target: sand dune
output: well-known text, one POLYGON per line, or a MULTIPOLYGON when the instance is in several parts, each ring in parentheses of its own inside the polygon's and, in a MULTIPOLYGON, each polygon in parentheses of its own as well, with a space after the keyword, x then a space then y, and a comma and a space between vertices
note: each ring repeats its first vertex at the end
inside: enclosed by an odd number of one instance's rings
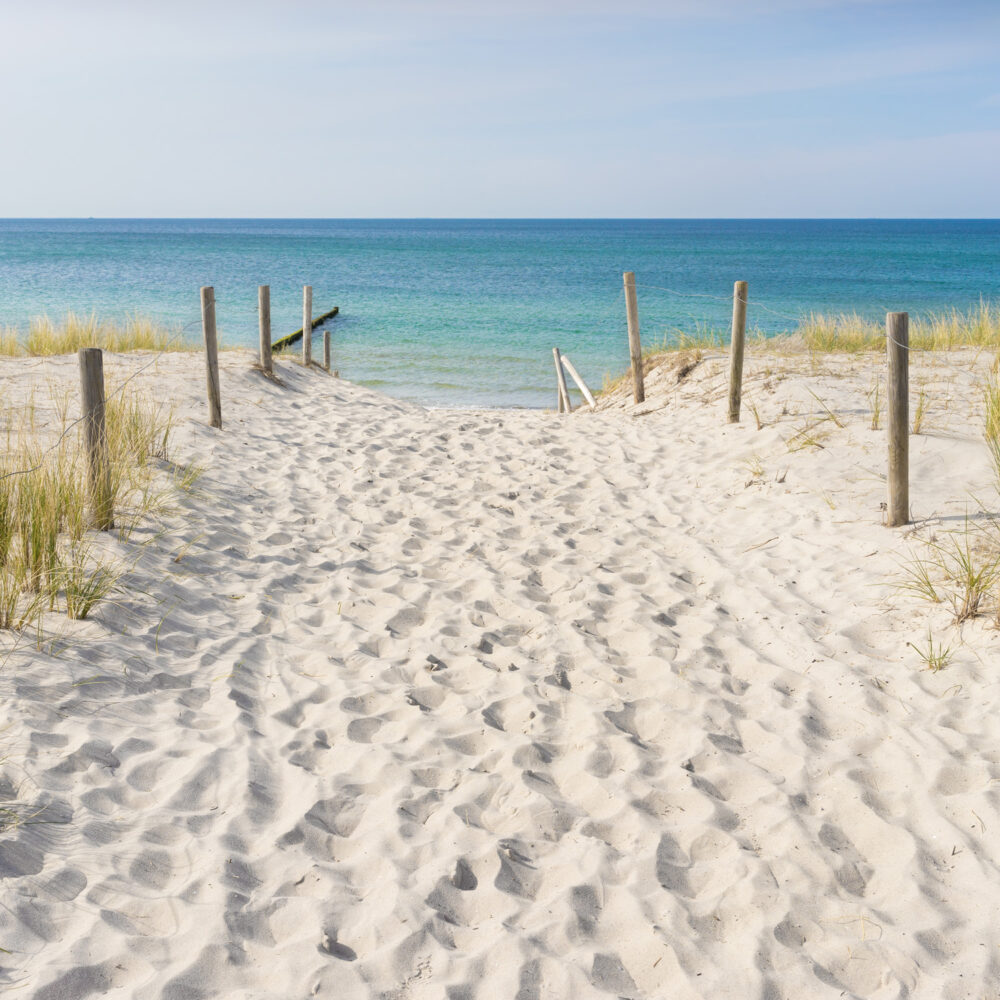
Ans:
MULTIPOLYGON (((208 469, 182 513, 137 531, 121 554, 137 559, 121 600, 69 629, 57 655, 22 644, 0 672, 5 718, 1 791, 36 815, 0 837, 0 982, 38 1000, 62 998, 571 998, 976 998, 1000 996, 998 638, 982 624, 967 625, 948 669, 932 675, 908 646, 933 629, 957 637, 946 608, 921 605, 892 582, 898 559, 930 532, 958 526, 972 496, 996 496, 978 426, 973 364, 925 362, 949 393, 912 444, 916 534, 882 528, 884 434, 869 430, 865 399, 872 361, 832 361, 818 368, 778 357, 748 365, 748 395, 764 423, 723 424, 723 360, 708 359, 679 383, 669 366, 652 375, 647 405, 616 396, 594 414, 429 411, 285 362, 275 386, 237 352, 223 355, 224 431, 205 427, 201 359, 166 355, 136 380, 178 404, 178 456, 208 469), (785 443, 819 406, 810 389, 839 413, 844 427, 825 422, 823 448, 791 451, 785 443)), ((0 366, 6 392, 25 390, 24 361, 0 366)), ((48 377, 75 384, 75 358, 50 361, 48 377)), ((141 358, 107 359, 112 374, 135 369, 141 358)))

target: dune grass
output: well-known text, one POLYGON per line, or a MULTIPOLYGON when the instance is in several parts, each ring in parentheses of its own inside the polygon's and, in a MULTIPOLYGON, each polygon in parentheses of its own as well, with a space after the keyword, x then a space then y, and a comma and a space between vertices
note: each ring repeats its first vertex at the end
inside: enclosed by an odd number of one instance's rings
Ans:
POLYGON ((69 311, 61 321, 54 321, 47 316, 32 319, 26 334, 9 327, 0 331, 0 356, 46 356, 73 353, 83 347, 97 347, 114 352, 141 351, 180 351, 193 349, 196 345, 179 330, 165 327, 148 318, 130 317, 121 322, 100 320, 95 314, 81 316, 69 311))
MULTIPOLYGON (((746 330, 747 350, 767 350, 781 353, 838 354, 860 354, 885 350, 885 323, 853 313, 826 314, 812 313, 787 333, 767 335, 758 329, 746 330)), ((999 355, 993 370, 1000 368, 1000 305, 982 300, 978 307, 965 310, 954 309, 911 318, 909 329, 910 348, 923 351, 945 351, 965 349, 992 350, 999 355)), ((642 352, 644 372, 656 369, 663 359, 688 351, 729 350, 730 332, 697 324, 692 333, 673 327, 650 340, 642 352)), ((601 394, 606 395, 619 389, 629 377, 627 373, 615 375, 605 374, 601 394)), ((873 405, 876 426, 880 408, 877 399, 873 405)))
MULTIPOLYGON (((909 341, 911 348, 919 350, 944 351, 966 348, 1000 349, 1000 306, 983 300, 977 308, 963 311, 955 309, 911 318, 909 326, 909 341)), ((834 315, 812 314, 793 332, 809 350, 827 353, 860 353, 885 349, 885 324, 854 314, 840 314, 834 315)))
POLYGON ((994 372, 987 376, 984 393, 985 413, 984 436, 989 450, 997 487, 1000 492, 1000 376, 994 372))
MULTIPOLYGON (((68 393, 52 398, 49 410, 56 415, 55 426, 40 424, 40 409, 33 400, 23 407, 0 409, 0 425, 6 433, 7 447, 0 463, 0 629, 24 630, 35 625, 50 611, 63 611, 71 618, 86 618, 96 605, 113 593, 124 568, 108 553, 109 546, 98 543, 99 535, 88 530, 91 520, 86 458, 81 425, 72 426, 68 393)), ((165 481, 157 460, 166 461, 172 422, 172 412, 136 391, 115 394, 109 390, 106 417, 112 501, 119 541, 126 541, 138 522, 151 514, 166 509, 173 491, 186 488, 187 479, 180 475, 165 481)))

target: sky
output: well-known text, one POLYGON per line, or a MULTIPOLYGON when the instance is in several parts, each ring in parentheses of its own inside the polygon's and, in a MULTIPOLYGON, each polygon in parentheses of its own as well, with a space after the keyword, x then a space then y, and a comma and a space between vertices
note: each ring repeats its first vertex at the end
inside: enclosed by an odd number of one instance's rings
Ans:
POLYGON ((366 2, 245 0, 241 2, 0 0, 0 217, 588 217, 999 217, 1000 198, 1000 0, 505 0, 370 0, 366 2))

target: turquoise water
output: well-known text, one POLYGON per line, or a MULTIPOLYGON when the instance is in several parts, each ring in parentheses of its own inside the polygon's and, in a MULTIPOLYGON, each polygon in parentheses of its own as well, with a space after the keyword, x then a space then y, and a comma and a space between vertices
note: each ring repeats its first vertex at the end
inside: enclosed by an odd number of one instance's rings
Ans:
POLYGON ((697 328, 728 329, 733 281, 749 281, 749 324, 772 334, 794 328, 796 318, 814 311, 854 311, 878 319, 891 309, 916 314, 943 308, 976 306, 981 298, 1000 300, 1000 221, 727 220, 0 220, 0 325, 25 327, 31 316, 75 311, 117 318, 138 312, 200 336, 199 287, 215 286, 220 334, 226 344, 257 345, 256 285, 270 284, 274 339, 301 326, 301 285, 313 284, 316 315, 338 304, 342 314, 332 322, 334 364, 343 376, 399 397, 436 405, 553 406, 552 346, 560 346, 594 387, 628 365, 621 272, 635 271, 643 342, 657 342, 697 328))

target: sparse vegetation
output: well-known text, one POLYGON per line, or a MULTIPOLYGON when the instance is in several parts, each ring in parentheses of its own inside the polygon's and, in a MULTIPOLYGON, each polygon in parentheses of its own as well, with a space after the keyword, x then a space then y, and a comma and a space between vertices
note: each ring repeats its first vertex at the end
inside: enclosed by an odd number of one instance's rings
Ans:
POLYGON ((915 436, 920 434, 926 417, 928 406, 928 397, 925 388, 921 385, 918 390, 918 394, 912 424, 912 432, 915 436))
POLYGON ((750 459, 743 462, 744 466, 750 474, 752 480, 761 480, 765 473, 765 469, 761 457, 755 453, 750 459))
POLYGON ((882 409, 881 384, 879 380, 875 379, 867 395, 871 410, 870 430, 877 431, 880 429, 880 424, 882 409))
POLYGON ((823 441, 825 436, 822 426, 830 418, 826 416, 805 424, 800 428, 785 442, 789 452, 801 451, 807 448, 824 449, 823 441))
MULTIPOLYGON (((57 415, 57 426, 40 426, 36 404, 0 411, 0 427, 6 432, 7 446, 0 468, 0 628, 22 630, 39 622, 46 613, 62 608, 71 618, 86 618, 97 603, 110 595, 121 575, 120 566, 86 536, 90 519, 86 464, 81 425, 71 426, 68 395, 52 399, 51 411, 57 415)), ((179 468, 165 486, 152 460, 166 458, 172 419, 170 412, 134 391, 117 394, 109 393, 106 414, 112 498, 121 541, 126 541, 137 522, 151 513, 163 509, 171 490, 189 488, 197 473, 179 468)))
POLYGON ((945 601, 951 606, 955 623, 960 624, 978 616, 990 602, 1000 600, 1000 545, 996 523, 991 520, 983 527, 973 526, 967 519, 962 531, 949 533, 943 540, 933 538, 928 542, 927 557, 915 556, 903 565, 904 573, 900 586, 905 590, 934 603, 945 601))
POLYGON ((945 646, 940 640, 936 645, 931 632, 928 628, 926 647, 922 648, 913 643, 907 644, 915 650, 928 669, 933 672, 937 672, 947 667, 951 660, 953 651, 951 646, 945 646))
POLYGON ((989 450, 998 490, 1000 490, 1000 378, 994 370, 987 378, 985 390, 985 423, 984 434, 987 446, 989 450))

